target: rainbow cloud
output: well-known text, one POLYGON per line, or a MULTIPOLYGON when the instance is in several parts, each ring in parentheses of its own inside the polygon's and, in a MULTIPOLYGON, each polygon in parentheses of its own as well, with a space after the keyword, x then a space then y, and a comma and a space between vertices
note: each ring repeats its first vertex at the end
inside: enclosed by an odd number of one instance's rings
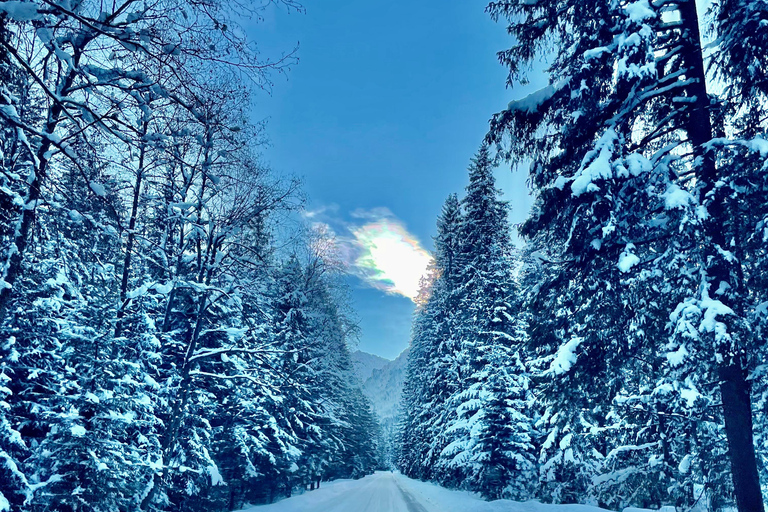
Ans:
POLYGON ((400 295, 415 301, 418 295, 421 278, 427 274, 427 269, 433 258, 421 245, 418 239, 407 230, 404 224, 400 221, 387 208, 377 208, 370 210, 356 210, 350 214, 357 222, 347 223, 326 217, 318 223, 318 214, 313 212, 305 217, 312 219, 316 229, 322 225, 322 230, 334 235, 335 253, 346 265, 350 272, 368 285, 389 294, 400 295), (337 235, 339 231, 347 232, 347 236, 337 235), (342 229, 333 227, 340 224, 342 229))
POLYGON ((418 240, 406 230, 404 226, 394 219, 383 219, 367 223, 351 231, 361 251, 354 263, 359 275, 370 285, 387 293, 401 295, 413 300, 417 298, 421 278, 425 275, 432 256, 422 248, 418 240))

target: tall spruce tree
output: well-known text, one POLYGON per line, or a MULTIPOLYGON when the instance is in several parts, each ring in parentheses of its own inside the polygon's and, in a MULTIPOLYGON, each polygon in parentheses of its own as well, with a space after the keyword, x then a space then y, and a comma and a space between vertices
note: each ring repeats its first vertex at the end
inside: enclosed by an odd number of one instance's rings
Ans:
POLYGON ((449 409, 459 415, 451 419, 443 433, 448 442, 442 453, 441 467, 455 470, 455 475, 441 477, 442 481, 454 487, 465 486, 477 491, 489 498, 510 497, 526 499, 530 497, 532 475, 535 468, 527 396, 527 379, 525 367, 521 360, 525 332, 517 326, 517 286, 512 274, 513 265, 508 216, 508 205, 500 199, 501 193, 495 186, 494 169, 487 147, 483 146, 473 160, 469 170, 469 183, 466 196, 462 201, 463 211, 457 267, 461 293, 455 324, 456 356, 462 377, 456 390, 448 399, 449 409))
POLYGON ((448 399, 458 388, 461 376, 456 355, 457 347, 454 335, 459 293, 458 262, 460 247, 461 213, 459 200, 453 193, 446 200, 437 223, 437 233, 435 240, 434 280, 422 282, 422 290, 430 290, 427 299, 416 311, 412 329, 411 343, 401 408, 403 414, 399 428, 400 457, 397 465, 404 474, 417 478, 437 478, 439 474, 437 464, 445 443, 444 432, 453 412, 448 408, 448 399))
MULTIPOLYGON (((538 306, 557 313, 552 320, 539 314, 537 349, 544 363, 541 374, 549 410, 550 437, 542 448, 553 455, 545 465, 558 500, 578 500, 602 470, 604 459, 650 447, 660 447, 660 458, 671 470, 664 477, 688 484, 661 488, 661 496, 637 498, 657 503, 693 504, 690 458, 715 435, 695 436, 691 422, 673 426, 666 420, 687 409, 721 426, 728 440, 728 453, 737 506, 742 511, 758 511, 762 506, 753 442, 748 373, 761 346, 749 326, 750 293, 745 280, 750 258, 742 241, 755 229, 744 225, 738 208, 746 206, 744 191, 753 192, 749 206, 764 205, 763 188, 749 175, 759 166, 754 157, 764 157, 754 134, 765 128, 753 119, 748 130, 738 129, 745 105, 753 104, 747 93, 761 87, 754 80, 755 51, 764 31, 747 32, 747 27, 765 17, 764 11, 739 1, 716 6, 719 51, 711 64, 725 80, 726 94, 715 97, 708 88, 695 2, 612 2, 586 5, 566 0, 538 2, 493 2, 488 7, 493 18, 505 17, 516 46, 498 55, 510 71, 509 84, 524 78, 526 66, 538 55, 554 50, 549 60, 550 85, 493 117, 489 138, 511 162, 532 158, 530 179, 537 193, 536 209, 522 231, 539 246, 551 248, 547 258, 557 270, 538 291, 538 306), (653 389, 656 405, 644 408, 647 442, 622 445, 594 436, 612 424, 631 421, 631 415, 613 407, 639 388, 641 375, 653 389), (664 289, 673 291, 673 301, 653 304, 664 289), (684 444, 673 448, 666 443, 670 428, 684 444), (647 360, 642 370, 643 354, 666 354, 660 361, 647 360), (748 14, 747 22, 727 15, 736 12, 748 14), (722 415, 705 406, 722 402, 722 415), (716 389, 705 389, 704 382, 719 382, 716 389), (657 336, 665 331, 669 343, 657 336), (581 403, 566 402, 575 395, 581 403)), ((711 490, 722 483, 718 474, 698 475, 711 490)))

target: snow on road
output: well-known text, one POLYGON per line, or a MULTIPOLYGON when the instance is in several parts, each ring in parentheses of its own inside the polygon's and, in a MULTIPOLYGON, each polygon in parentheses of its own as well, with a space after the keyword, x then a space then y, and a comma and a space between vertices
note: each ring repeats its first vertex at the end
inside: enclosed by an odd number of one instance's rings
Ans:
POLYGON ((394 474, 387 472, 378 472, 359 480, 345 480, 337 481, 326 484, 317 490, 309 492, 268 505, 251 507, 246 512, 428 512, 409 496, 407 497, 398 485, 394 474))
POLYGON ((379 472, 359 480, 341 480, 326 484, 318 490, 312 491, 269 505, 252 507, 242 512, 607 512, 601 508, 583 505, 550 505, 532 501, 523 503, 506 500, 487 502, 468 492, 448 490, 436 485, 410 479, 399 474, 384 472, 379 472))

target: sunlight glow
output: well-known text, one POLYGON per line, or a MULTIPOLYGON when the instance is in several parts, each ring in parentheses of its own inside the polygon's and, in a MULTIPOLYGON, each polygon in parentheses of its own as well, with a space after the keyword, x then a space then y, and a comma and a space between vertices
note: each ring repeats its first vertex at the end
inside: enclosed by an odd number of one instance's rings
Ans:
POLYGON ((387 293, 401 295, 415 301, 418 295, 420 280, 427 272, 427 268, 432 260, 432 256, 422 248, 418 240, 406 230, 404 226, 393 219, 379 219, 351 230, 361 251, 354 262, 363 279, 370 285, 387 293))

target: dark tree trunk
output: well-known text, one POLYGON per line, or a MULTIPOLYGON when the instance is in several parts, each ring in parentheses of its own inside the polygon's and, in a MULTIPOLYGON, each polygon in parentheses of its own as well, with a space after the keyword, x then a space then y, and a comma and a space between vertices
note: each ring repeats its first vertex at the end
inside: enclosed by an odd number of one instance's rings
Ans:
POLYGON ((146 149, 147 142, 144 139, 147 133, 148 127, 148 122, 144 120, 140 133, 140 152, 137 172, 134 187, 131 210, 127 234, 126 249, 123 265, 120 288, 120 305, 117 311, 114 337, 117 338, 122 335, 123 327, 123 322, 130 300, 127 295, 131 267, 137 220, 139 212, 139 204, 144 173, 146 149))
POLYGON ((761 493, 754 446, 751 402, 750 397, 750 385, 746 378, 746 373, 741 364, 734 364, 719 367, 720 388, 723 405, 723 413, 725 421, 725 430, 728 442, 732 476, 738 508, 739 512, 764 512, 761 493))
MULTIPOLYGON (((728 169, 719 169, 712 155, 704 150, 704 145, 714 137, 710 110, 710 104, 703 61, 698 16, 695 0, 681 0, 679 7, 685 42, 684 60, 687 67, 687 75, 696 81, 688 87, 688 96, 696 99, 689 108, 686 130, 694 151, 697 177, 701 184, 700 199, 707 207, 710 217, 705 226, 707 242, 707 280, 716 287, 721 282, 729 283, 732 292, 719 298, 740 317, 729 326, 739 329, 736 323, 743 320, 743 308, 739 307, 739 301, 744 289, 741 268, 736 268, 740 263, 727 260, 718 249, 727 247, 727 241, 737 235, 734 231, 733 213, 728 206, 728 199, 714 186, 728 173, 728 169)), ((726 436, 728 441, 728 453, 738 512, 764 512, 752 431, 752 416, 749 385, 746 379, 745 358, 741 356, 743 348, 735 345, 736 341, 723 341, 716 344, 716 351, 725 358, 718 366, 726 436)), ((739 343, 749 344, 749 333, 744 333, 747 338, 739 343)))

